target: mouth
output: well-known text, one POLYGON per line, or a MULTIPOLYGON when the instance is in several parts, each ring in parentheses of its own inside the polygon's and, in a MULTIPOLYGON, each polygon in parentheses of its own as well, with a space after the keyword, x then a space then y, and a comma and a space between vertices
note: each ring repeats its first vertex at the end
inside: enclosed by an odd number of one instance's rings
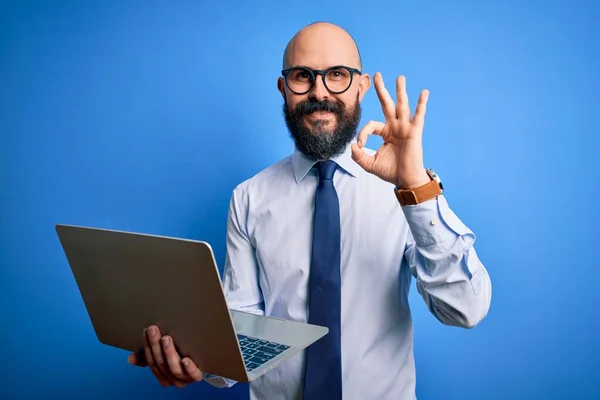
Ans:
POLYGON ((326 111, 316 111, 309 114, 306 114, 305 117, 312 120, 326 119, 330 119, 334 117, 334 113, 326 111))

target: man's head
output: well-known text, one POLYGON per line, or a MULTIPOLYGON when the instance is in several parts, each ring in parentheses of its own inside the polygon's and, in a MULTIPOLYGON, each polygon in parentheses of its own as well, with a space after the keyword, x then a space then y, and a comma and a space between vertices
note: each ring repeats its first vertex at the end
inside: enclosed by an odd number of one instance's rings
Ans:
POLYGON ((319 22, 305 27, 294 36, 286 47, 283 58, 284 76, 278 79, 278 88, 284 99, 283 109, 286 123, 298 149, 308 158, 315 161, 325 160, 340 154, 355 136, 361 116, 360 102, 370 85, 370 77, 362 72, 361 59, 357 45, 351 36, 344 29, 329 23, 319 22), (325 75, 315 74, 314 70, 327 71, 325 75), (344 68, 329 69, 340 66, 344 68))

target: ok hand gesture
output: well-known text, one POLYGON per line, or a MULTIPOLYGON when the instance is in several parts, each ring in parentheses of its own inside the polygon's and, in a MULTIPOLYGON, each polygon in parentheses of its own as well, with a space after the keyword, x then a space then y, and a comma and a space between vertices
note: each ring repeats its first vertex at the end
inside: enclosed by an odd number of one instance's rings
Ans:
POLYGON ((360 130, 356 145, 352 143, 352 158, 365 170, 378 176, 382 179, 395 184, 400 189, 412 189, 428 183, 430 179, 426 173, 423 162, 422 136, 429 92, 425 89, 421 93, 414 114, 411 118, 408 97, 406 91, 406 80, 404 76, 398 77, 396 83, 397 104, 396 105, 384 85, 383 79, 380 73, 375 73, 374 79, 375 88, 382 107, 386 122, 370 121, 360 130), (370 134, 376 134, 383 138, 384 142, 373 156, 367 155, 363 148, 370 134))

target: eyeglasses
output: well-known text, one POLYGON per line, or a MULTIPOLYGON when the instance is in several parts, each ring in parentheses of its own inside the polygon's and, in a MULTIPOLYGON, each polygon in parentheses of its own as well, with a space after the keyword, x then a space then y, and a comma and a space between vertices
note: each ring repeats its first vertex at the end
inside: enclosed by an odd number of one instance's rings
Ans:
POLYGON ((324 70, 315 70, 305 67, 294 67, 286 69, 281 72, 290 91, 296 94, 300 95, 308 93, 314 86, 316 79, 316 75, 321 75, 325 86, 329 92, 336 94, 340 94, 348 90, 352 83, 354 74, 363 74, 360 70, 344 66, 334 66, 324 70))

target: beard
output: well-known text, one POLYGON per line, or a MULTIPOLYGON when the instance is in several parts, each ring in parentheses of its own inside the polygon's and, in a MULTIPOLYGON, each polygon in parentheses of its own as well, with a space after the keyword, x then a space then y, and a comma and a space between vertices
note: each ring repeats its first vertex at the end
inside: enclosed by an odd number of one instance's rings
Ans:
POLYGON ((339 155, 343 153, 347 146, 356 136, 361 117, 361 107, 358 96, 353 108, 346 110, 342 103, 325 100, 319 101, 312 98, 296 105, 291 111, 284 100, 283 108, 286 124, 298 150, 311 161, 324 161, 339 155), (336 117, 336 129, 328 128, 328 123, 323 121, 315 121, 312 129, 307 126, 303 120, 304 116, 317 111, 332 112, 336 117))

